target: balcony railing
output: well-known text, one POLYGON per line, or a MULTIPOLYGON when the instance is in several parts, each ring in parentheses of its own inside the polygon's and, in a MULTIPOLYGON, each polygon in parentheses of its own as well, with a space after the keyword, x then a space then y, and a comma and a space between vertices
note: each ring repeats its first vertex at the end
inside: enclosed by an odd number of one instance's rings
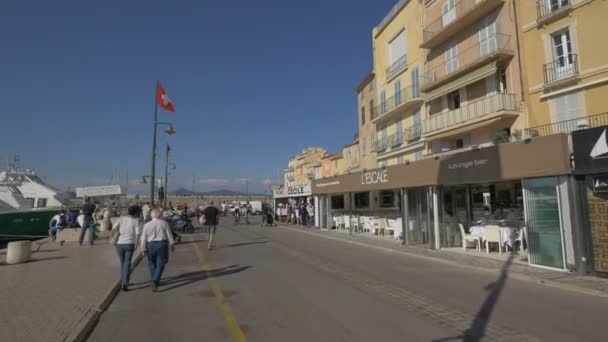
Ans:
POLYGON ((389 136, 388 137, 388 146, 390 146, 392 148, 399 146, 404 143, 404 137, 403 133, 396 133, 398 134, 393 134, 389 136))
POLYGON ((460 0, 455 3, 455 6, 444 13, 443 8, 438 9, 436 16, 427 18, 428 24, 424 27, 423 36, 423 44, 427 43, 445 30, 448 25, 455 23, 483 5, 488 5, 489 2, 494 2, 499 3, 502 1, 492 0, 460 0))
POLYGON ((387 149, 387 140, 384 140, 380 139, 382 140, 377 140, 375 146, 375 152, 381 152, 387 149))
POLYGON ((444 54, 446 60, 441 63, 434 63, 421 78, 422 86, 423 90, 438 84, 451 77, 486 59, 493 57, 498 53, 502 52, 511 55, 513 54, 510 43, 510 36, 503 34, 496 34, 488 38, 469 47, 456 55, 449 58, 444 54))
POLYGON ((419 87, 408 86, 404 87, 397 93, 383 102, 381 101, 379 105, 373 110, 374 116, 372 116, 372 120, 381 117, 386 114, 391 112, 397 108, 401 106, 414 99, 422 97, 421 95, 419 87))
POLYGON ((391 79, 399 73, 406 69, 407 67, 407 55, 404 55, 396 61, 390 66, 386 69, 386 77, 387 81, 391 79))
POLYGON ((405 129, 404 132, 405 140, 409 142, 420 138, 422 134, 422 124, 418 123, 411 126, 405 129))
POLYGON ((424 133, 428 133, 458 125, 495 113, 502 111, 519 111, 515 102, 515 96, 511 94, 502 94, 502 93, 487 97, 481 100, 465 105, 460 108, 446 112, 433 115, 424 122, 424 133))
POLYGON ((599 127, 608 125, 608 112, 595 115, 577 118, 553 123, 545 125, 537 126, 526 129, 525 128, 523 137, 539 137, 562 133, 568 134, 581 129, 599 127))
POLYGON ((537 11, 538 21, 543 21, 556 14, 561 13, 572 7, 571 6, 571 0, 537 0, 537 11))
POLYGON ((578 76, 579 72, 578 63, 578 54, 570 54, 563 56, 559 57, 553 61, 543 65, 544 72, 544 76, 545 84, 547 84, 563 80, 572 78, 578 76))

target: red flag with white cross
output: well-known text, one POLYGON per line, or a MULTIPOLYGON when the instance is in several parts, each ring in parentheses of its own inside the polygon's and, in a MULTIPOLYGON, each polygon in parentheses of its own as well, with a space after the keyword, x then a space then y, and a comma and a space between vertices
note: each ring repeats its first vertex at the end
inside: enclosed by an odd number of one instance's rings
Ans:
POLYGON ((159 105, 166 110, 170 111, 174 113, 175 113, 175 107, 173 103, 165 91, 160 82, 157 82, 157 104, 159 105))

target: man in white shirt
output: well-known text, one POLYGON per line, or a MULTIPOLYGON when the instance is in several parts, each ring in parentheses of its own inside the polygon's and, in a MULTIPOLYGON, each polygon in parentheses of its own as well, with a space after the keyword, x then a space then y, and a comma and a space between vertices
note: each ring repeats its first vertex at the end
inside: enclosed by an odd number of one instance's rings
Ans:
POLYGON ((161 212, 158 208, 151 211, 152 220, 144 225, 141 238, 141 244, 145 256, 147 256, 152 285, 153 292, 157 292, 159 284, 165 265, 168 261, 169 255, 169 245, 174 252, 174 242, 171 230, 168 223, 160 218, 161 212))

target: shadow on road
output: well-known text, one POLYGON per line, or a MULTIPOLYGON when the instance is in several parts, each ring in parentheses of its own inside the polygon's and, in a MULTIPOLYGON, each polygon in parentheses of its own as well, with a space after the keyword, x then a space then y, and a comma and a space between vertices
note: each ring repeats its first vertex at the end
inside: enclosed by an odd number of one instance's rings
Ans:
POLYGON ((206 242, 208 240, 202 239, 197 239, 199 240, 185 241, 182 242, 178 245, 184 245, 198 243, 206 242))
POLYGON ((462 341, 467 342, 478 342, 484 337, 493 312, 506 283, 508 276, 508 272, 513 260, 514 256, 512 253, 503 266, 499 278, 494 282, 487 285, 484 289, 489 292, 489 293, 476 315, 470 327, 465 331, 463 335, 445 338, 436 339, 432 342, 462 341))
POLYGON ((208 271, 201 271, 184 273, 180 275, 161 280, 161 288, 158 292, 164 292, 173 290, 185 286, 214 277, 215 278, 239 273, 253 267, 251 266, 244 266, 232 265, 227 267, 215 269, 208 271))
POLYGON ((255 241, 238 243, 220 246, 217 248, 228 248, 244 246, 251 245, 260 244, 264 244, 268 242, 269 241, 263 240, 265 241, 255 241))

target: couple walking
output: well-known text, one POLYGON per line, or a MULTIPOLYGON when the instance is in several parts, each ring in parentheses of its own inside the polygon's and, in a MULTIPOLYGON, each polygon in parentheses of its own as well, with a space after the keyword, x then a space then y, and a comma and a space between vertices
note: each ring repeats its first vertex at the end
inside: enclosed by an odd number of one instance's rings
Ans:
POLYGON ((128 285, 130 277, 132 257, 136 249, 141 246, 144 256, 147 257, 153 291, 157 292, 164 268, 169 258, 169 249, 174 252, 174 242, 172 233, 168 223, 161 219, 161 212, 158 208, 151 211, 151 220, 140 229, 140 218, 142 211, 141 207, 134 205, 129 207, 128 212, 128 216, 123 216, 114 227, 112 241, 115 243, 121 266, 121 287, 123 291, 128 291, 128 285))

